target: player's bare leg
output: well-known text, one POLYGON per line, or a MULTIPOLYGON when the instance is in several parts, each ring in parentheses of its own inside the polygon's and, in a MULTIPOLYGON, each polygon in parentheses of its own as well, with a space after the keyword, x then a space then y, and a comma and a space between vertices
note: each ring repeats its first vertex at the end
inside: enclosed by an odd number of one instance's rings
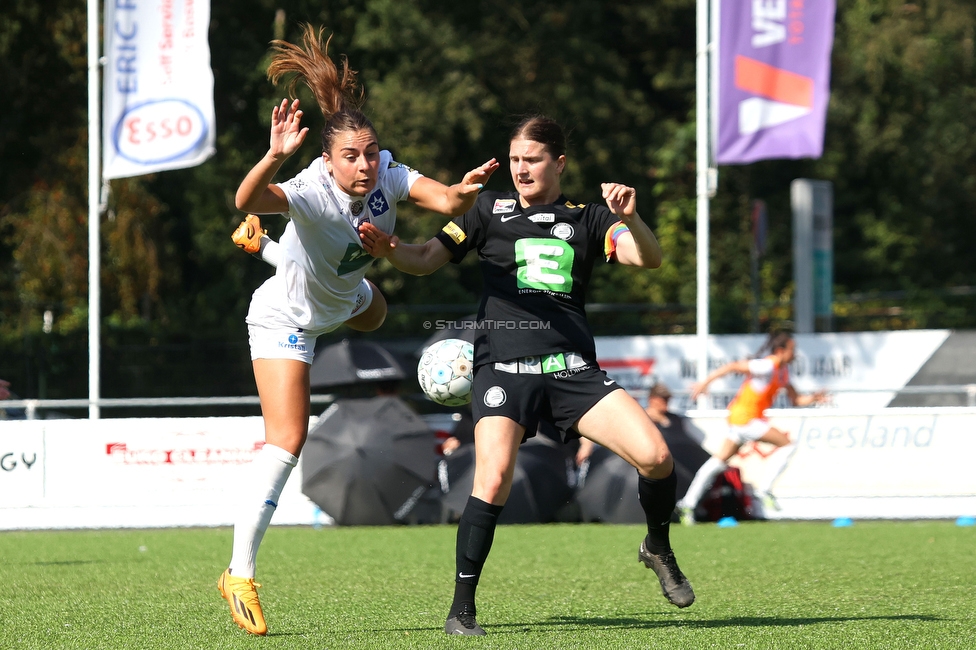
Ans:
POLYGON ((610 449, 632 464, 638 471, 638 496, 647 521, 647 534, 639 546, 639 561, 654 571, 658 578, 662 593, 668 601, 680 608, 690 606, 695 600, 694 590, 678 566, 669 541, 670 519, 675 507, 677 485, 673 460, 662 435, 643 409, 626 391, 619 389, 607 395, 589 410, 577 423, 577 430, 587 438, 610 449))
POLYGON ((292 359, 254 359, 253 366, 264 419, 266 443, 246 470, 247 480, 236 486, 234 492, 243 494, 246 499, 235 522, 232 559, 229 567, 218 580, 218 589, 229 605, 234 622, 251 634, 262 635, 267 634, 267 627, 256 589, 260 585, 254 581, 258 549, 275 510, 282 490, 297 461, 306 437, 310 411, 309 388, 309 364, 292 359))

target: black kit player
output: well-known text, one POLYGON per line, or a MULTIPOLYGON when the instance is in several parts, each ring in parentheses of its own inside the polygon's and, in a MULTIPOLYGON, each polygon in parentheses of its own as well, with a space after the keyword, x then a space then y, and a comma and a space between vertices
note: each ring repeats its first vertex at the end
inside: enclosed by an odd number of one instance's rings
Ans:
POLYGON ((422 245, 406 245, 366 224, 359 229, 366 250, 376 256, 386 256, 396 268, 408 273, 425 275, 476 250, 485 284, 478 316, 472 405, 475 427, 476 468, 473 489, 457 527, 455 594, 444 629, 448 634, 485 635, 476 621, 475 592, 492 543, 497 520, 509 495, 519 445, 536 431, 540 418, 554 423, 565 436, 582 436, 606 447, 630 462, 639 472, 639 498, 647 520, 647 535, 640 543, 639 560, 657 573, 664 597, 680 608, 694 603, 693 589, 677 565, 669 540, 669 526, 676 499, 676 482, 671 455, 663 438, 642 407, 596 364, 595 343, 585 316, 585 291, 596 259, 647 268, 658 268, 663 260, 657 240, 636 211, 636 190, 616 183, 602 184, 604 204, 575 204, 561 193, 560 178, 565 166, 565 139, 560 125, 545 117, 535 116, 522 121, 511 137, 509 163, 516 192, 482 192, 472 209, 452 221, 432 239, 422 245))

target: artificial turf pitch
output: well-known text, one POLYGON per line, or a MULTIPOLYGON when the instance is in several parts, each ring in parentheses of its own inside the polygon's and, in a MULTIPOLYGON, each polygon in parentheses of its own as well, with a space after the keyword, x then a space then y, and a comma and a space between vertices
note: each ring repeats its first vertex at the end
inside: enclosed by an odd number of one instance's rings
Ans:
POLYGON ((875 522, 834 529, 828 522, 750 522, 732 528, 672 526, 672 539, 680 565, 695 587, 698 602, 682 611, 664 601, 654 575, 636 560, 643 527, 604 524, 500 526, 479 590, 479 621, 490 635, 482 638, 447 637, 442 630, 452 593, 455 526, 341 528, 271 527, 261 548, 258 569, 259 590, 270 630, 268 638, 249 637, 235 625, 214 584, 229 559, 232 533, 229 528, 187 529, 0 532, 0 648, 56 648, 150 650, 157 648, 588 648, 976 648, 976 529, 943 522, 875 522))

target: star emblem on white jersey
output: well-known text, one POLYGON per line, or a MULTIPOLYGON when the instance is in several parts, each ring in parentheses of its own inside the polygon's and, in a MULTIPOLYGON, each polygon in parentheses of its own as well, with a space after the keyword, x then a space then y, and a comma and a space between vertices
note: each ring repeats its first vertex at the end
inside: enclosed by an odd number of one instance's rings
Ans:
POLYGON ((369 207, 370 211, 374 217, 379 216, 388 211, 389 205, 381 192, 377 191, 372 194, 369 199, 369 207))

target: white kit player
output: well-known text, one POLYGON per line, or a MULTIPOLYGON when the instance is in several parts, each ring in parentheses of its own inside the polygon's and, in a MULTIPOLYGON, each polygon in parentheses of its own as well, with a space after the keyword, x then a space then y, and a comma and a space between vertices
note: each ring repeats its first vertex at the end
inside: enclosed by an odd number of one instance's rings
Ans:
MULTIPOLYGON (((316 337, 345 323, 366 331, 378 328, 386 317, 386 302, 364 275, 372 258, 363 248, 356 228, 367 222, 388 233, 394 229, 397 203, 406 199, 426 209, 453 217, 471 208, 481 187, 498 165, 494 159, 467 173, 461 183, 448 187, 392 160, 389 153, 380 149, 374 127, 359 109, 362 93, 344 58, 340 70, 329 57, 320 30, 305 26, 302 48, 283 41, 273 41, 274 54, 267 73, 273 83, 291 73, 290 91, 299 79, 310 87, 325 118, 321 157, 292 179, 280 184, 270 183, 284 161, 299 149, 309 129, 301 127, 300 102, 284 100, 272 110, 270 149, 248 173, 236 193, 237 209, 256 214, 282 214, 289 219, 278 249, 268 255, 277 267, 276 273, 254 292, 247 318, 252 363, 265 425, 265 444, 233 492, 244 500, 235 521, 231 565, 218 579, 218 589, 230 605, 233 621, 250 634, 265 635, 267 628, 254 581, 257 552, 285 484, 306 440, 310 409, 309 373, 316 337)), ((251 229, 259 247, 262 232, 253 219, 243 225, 251 229)))

